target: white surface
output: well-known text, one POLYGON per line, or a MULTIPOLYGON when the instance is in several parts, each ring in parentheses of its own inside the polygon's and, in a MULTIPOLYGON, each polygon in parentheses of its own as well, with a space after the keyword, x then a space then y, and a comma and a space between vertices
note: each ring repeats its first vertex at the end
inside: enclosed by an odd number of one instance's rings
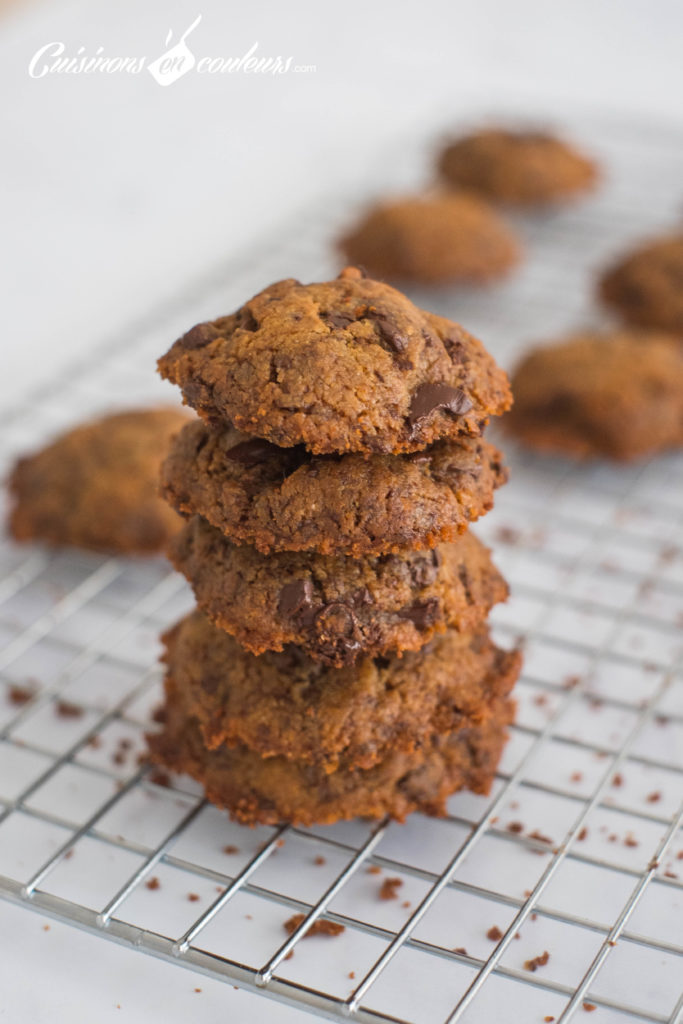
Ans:
MULTIPOLYGON (((202 4, 203 23, 193 37, 198 52, 240 54, 257 39, 265 52, 289 52, 318 68, 316 75, 273 80, 188 78, 164 90, 147 77, 29 80, 26 62, 37 47, 54 38, 123 53, 157 53, 170 26, 181 32, 196 16, 198 4, 121 1, 115 4, 83 0, 25 8, 0 24, 0 93, 6 100, 0 119, 4 269, 2 402, 14 401, 37 381, 48 380, 69 356, 82 352, 215 263, 233 255, 310 198, 368 180, 382 181, 381 157, 390 138, 404 137, 412 124, 417 138, 431 139, 443 126, 448 102, 458 117, 475 98, 490 106, 546 112, 583 102, 680 122, 683 79, 680 57, 683 9, 677 2, 537 2, 422 3, 418 7, 352 2, 340 7, 315 3, 202 4)), ((188 973, 55 924, 44 934, 42 917, 0 904, 0 1019, 14 1023, 127 1020, 134 1024, 229 1021, 290 1021, 303 1016, 207 979, 197 981, 188 973)))

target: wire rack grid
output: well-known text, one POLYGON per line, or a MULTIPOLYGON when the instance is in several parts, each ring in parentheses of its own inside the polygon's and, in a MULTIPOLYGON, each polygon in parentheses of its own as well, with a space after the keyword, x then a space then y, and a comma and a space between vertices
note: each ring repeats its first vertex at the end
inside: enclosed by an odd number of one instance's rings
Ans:
MULTIPOLYGON (((0 895, 20 904, 334 1020, 427 1022, 564 1021, 590 1013, 596 1024, 642 1021, 672 1024, 683 1020, 683 635, 683 459, 674 454, 634 466, 578 465, 529 455, 506 443, 513 479, 477 530, 493 546, 513 597, 492 616, 497 639, 525 647, 525 668, 518 686, 518 716, 490 797, 455 794, 443 820, 413 815, 406 824, 350 822, 321 828, 242 828, 208 805, 193 782, 152 772, 138 760, 160 692, 159 632, 193 605, 187 586, 164 564, 14 546, 5 539, 0 550, 0 895), (342 935, 301 941, 320 916, 345 926, 342 935), (282 924, 296 912, 303 921, 289 937, 282 924), (380 898, 386 878, 395 899, 380 898)), ((683 137, 663 130, 584 121, 566 125, 602 158, 608 178, 595 198, 553 216, 519 219, 528 259, 511 282, 488 292, 415 294, 416 300, 471 327, 507 366, 528 341, 597 320, 590 284, 594 270, 629 241, 659 230, 677 216, 683 170, 683 137)), ((2 430, 4 464, 87 414, 175 396, 153 376, 154 358, 190 323, 224 311, 278 276, 318 279, 334 270, 329 243, 356 203, 350 200, 309 211, 237 266, 217 268, 168 306, 104 345, 10 418, 2 430)))

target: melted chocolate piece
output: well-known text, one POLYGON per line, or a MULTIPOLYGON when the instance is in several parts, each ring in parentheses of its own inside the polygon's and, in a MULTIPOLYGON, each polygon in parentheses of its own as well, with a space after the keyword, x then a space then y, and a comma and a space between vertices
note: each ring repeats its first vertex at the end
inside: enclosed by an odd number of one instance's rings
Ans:
POLYGON ((335 312, 326 312, 320 314, 321 318, 331 327, 339 329, 344 329, 352 323, 356 322, 356 318, 351 313, 335 312))
POLYGON ((461 415, 469 411, 473 406, 471 399, 460 389, 444 384, 428 383, 419 387, 412 399, 409 416, 410 425, 414 426, 438 409, 443 409, 457 415, 461 415))
POLYGON ((416 587, 424 587, 429 585, 434 582, 437 577, 439 568, 441 563, 441 558, 438 552, 434 549, 416 557, 410 568, 410 572, 411 578, 416 587))
POLYGON ((258 438, 254 438, 237 444, 225 453, 225 458, 239 463, 247 467, 255 466, 279 454, 280 450, 274 445, 267 441, 258 438))
POLYGON ((283 586, 280 592, 278 607, 279 613, 286 617, 294 617, 312 606, 313 586, 311 580, 298 580, 283 586))
POLYGON ((374 307, 368 307, 365 317, 373 322, 377 328, 380 338, 396 353, 400 355, 406 351, 408 344, 408 339, 400 330, 396 322, 391 316, 381 312, 374 307))
POLYGON ((411 620, 418 630, 422 631, 434 624, 438 616, 439 606, 439 602, 437 598, 431 598, 423 602, 418 602, 407 608, 403 609, 399 612, 399 617, 411 620))
POLYGON ((218 335, 216 330, 212 323, 207 322, 196 325, 180 338, 180 343, 184 349, 189 350, 200 349, 211 343, 218 335))

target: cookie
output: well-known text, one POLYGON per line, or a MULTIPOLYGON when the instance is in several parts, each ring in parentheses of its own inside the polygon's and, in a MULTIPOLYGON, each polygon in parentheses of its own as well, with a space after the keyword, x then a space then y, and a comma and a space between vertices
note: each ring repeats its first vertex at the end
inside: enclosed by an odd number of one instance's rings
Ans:
POLYGON ((363 277, 360 271, 348 267, 335 281, 305 285, 293 280, 280 281, 259 293, 234 314, 196 326, 176 342, 158 364, 161 375, 182 388, 184 400, 208 421, 228 422, 243 431, 286 448, 302 444, 315 454, 350 452, 385 453, 416 451, 441 438, 479 435, 490 416, 502 414, 511 404, 507 378, 481 344, 456 323, 423 312, 390 286, 363 277))
POLYGON ((492 200, 512 205, 532 207, 562 202, 593 187, 598 177, 598 169, 593 161, 562 140, 546 133, 493 128, 479 131, 455 140, 442 151, 438 160, 438 170, 446 181, 458 187, 472 190, 492 200))
POLYGON ((233 429, 215 430, 198 419, 182 429, 162 467, 162 491, 169 502, 181 513, 201 515, 235 542, 253 545, 261 552, 314 550, 322 554, 377 555, 405 548, 425 548, 453 538, 492 506, 494 490, 507 479, 499 451, 482 439, 466 438, 437 442, 428 450, 410 455, 378 455, 368 459, 356 453, 339 456, 312 456, 301 446, 284 450, 260 439, 246 438, 233 429))
POLYGON ((424 649, 399 656, 358 659, 357 663, 340 668, 322 666, 291 646, 280 653, 268 652, 258 657, 248 653, 230 635, 214 627, 200 612, 191 613, 164 635, 166 665, 172 688, 180 692, 188 715, 198 720, 204 744, 210 749, 240 744, 264 757, 276 757, 323 766, 330 772, 343 764, 369 768, 392 750, 413 750, 421 745, 423 737, 432 732, 452 731, 470 722, 481 723, 487 719, 492 698, 508 694, 519 672, 519 653, 502 651, 493 644, 484 626, 468 634, 450 630, 435 637, 424 649))
POLYGON ((337 555, 320 555, 315 553, 281 552, 266 556, 247 545, 237 546, 199 516, 193 517, 171 543, 169 553, 172 563, 191 582, 200 608, 215 625, 233 635, 240 644, 255 655, 267 650, 280 651, 292 643, 302 648, 311 658, 336 667, 354 662, 357 658, 395 651, 418 650, 436 633, 450 627, 466 632, 482 622, 494 604, 506 599, 507 587, 484 546, 468 531, 454 542, 426 551, 408 551, 359 560, 337 555))
POLYGON ((512 378, 516 402, 514 409, 504 422, 506 428, 530 446, 542 450, 562 452, 579 457, 604 456, 619 460, 629 459, 683 444, 683 345, 655 332, 625 330, 606 334, 586 332, 531 352, 522 362, 512 378))
POLYGON ((683 336, 683 233, 654 240, 638 248, 607 271, 599 282, 599 293, 604 302, 616 310, 623 319, 630 324, 662 329, 683 336))
POLYGON ((368 770, 352 764, 328 773, 324 767, 277 757, 265 758, 243 746, 219 748, 211 751, 205 747, 197 720, 189 715, 181 694, 171 681, 167 689, 165 724, 161 733, 148 737, 151 760, 169 770, 189 774, 203 785, 209 801, 228 810, 234 819, 245 824, 277 824, 284 821, 297 825, 327 824, 354 817, 381 818, 386 815, 401 821, 414 810, 437 816, 445 815, 447 797, 463 787, 481 794, 489 793, 514 708, 508 698, 493 698, 486 722, 464 726, 456 731, 424 735, 422 746, 411 752, 393 751, 368 770))
POLYGON ((373 276, 395 281, 416 282, 432 285, 460 282, 483 283, 506 274, 520 259, 520 248, 512 231, 493 208, 476 196, 462 192, 458 193, 400 199, 373 208, 338 244, 348 262, 361 264, 373 276))
POLYGON ((75 428, 62 436, 37 454, 22 458, 16 464, 8 482, 14 506, 8 524, 13 537, 20 541, 39 540, 54 546, 69 545, 103 552, 133 554, 150 554, 161 551, 182 524, 181 518, 159 497, 159 467, 172 438, 190 418, 184 411, 172 408, 159 408, 113 414, 75 428))

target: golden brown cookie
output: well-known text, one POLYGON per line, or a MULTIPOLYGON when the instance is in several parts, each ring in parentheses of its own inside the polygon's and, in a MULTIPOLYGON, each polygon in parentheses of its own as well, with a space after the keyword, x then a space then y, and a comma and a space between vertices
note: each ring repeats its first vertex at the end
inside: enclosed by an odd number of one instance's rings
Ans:
POLYGON ((188 715, 198 720, 204 743, 210 749, 241 744, 263 757, 276 757, 323 766, 328 773, 343 764, 367 768, 384 758, 390 750, 417 750, 426 734, 436 731, 451 731, 468 723, 482 724, 489 717, 491 699, 507 695, 519 672, 519 653, 502 651, 493 644, 485 627, 463 634, 451 630, 439 635, 420 651, 392 657, 365 658, 338 669, 315 662, 294 647, 256 657, 240 647, 233 637, 211 625, 200 612, 193 612, 164 635, 165 658, 172 687, 180 692, 188 715))
POLYGON ((209 421, 231 422, 236 428, 284 447, 302 444, 315 454, 345 452, 383 453, 417 451, 438 439, 480 434, 489 417, 503 413, 510 405, 508 380, 478 340, 452 321, 425 313, 390 286, 363 277, 360 271, 348 267, 335 281, 306 285, 288 279, 263 290, 234 314, 193 327, 158 361, 161 375, 181 387, 185 401, 209 421))
POLYGON ((513 376, 515 406, 503 425, 528 445, 541 450, 561 452, 580 457, 605 456, 620 460, 633 458, 683 444, 683 345, 668 336, 653 332, 624 330, 605 334, 586 332, 533 351, 523 359, 513 376))
POLYGON ((12 535, 18 541, 37 540, 53 545, 70 545, 103 552, 151 554, 163 550, 168 540, 182 525, 180 518, 159 496, 159 467, 172 438, 189 419, 187 412, 172 407, 117 413, 80 426, 63 435, 37 454, 19 459, 11 475, 9 485, 14 505, 9 524, 12 535))
POLYGON ((215 625, 232 634, 243 647, 255 654, 295 644, 315 660, 338 666, 351 663, 359 657, 420 648, 436 633, 452 627, 467 632, 482 622, 494 604, 507 598, 507 586, 491 561, 489 551, 468 531, 454 542, 426 551, 409 551, 362 559, 305 552, 281 552, 265 556, 249 545, 237 546, 199 516, 194 516, 171 543, 169 553, 172 563, 191 581, 199 606, 215 625))
POLYGON ((302 446, 285 450, 258 439, 248 439, 236 431, 212 429, 199 420, 190 423, 177 437, 162 468, 162 490, 167 499, 180 513, 201 515, 235 542, 250 544, 266 554, 272 551, 316 551, 322 554, 377 555, 405 548, 433 547, 437 542, 453 538, 492 506, 494 490, 507 479, 499 451, 480 439, 466 438, 438 442, 425 451, 408 455, 376 455, 310 456, 302 446))
POLYGON ((152 761, 168 769, 189 774, 203 785, 208 800, 228 810, 233 818, 245 824, 277 824, 283 821, 298 825, 324 824, 355 817, 380 818, 387 815, 401 821, 414 810, 442 817, 446 812, 446 798, 463 787, 485 795, 490 789, 515 706, 506 698, 493 698, 484 723, 467 725, 455 731, 424 735, 422 746, 412 752, 393 751, 369 769, 346 763, 331 773, 323 767, 279 757, 265 758, 243 746, 206 749, 199 725, 184 703, 182 693, 169 679, 165 709, 165 724, 161 733, 148 737, 152 761))
POLYGON ((639 247, 618 262, 605 273, 599 284, 599 293, 604 302, 616 310, 625 321, 631 324, 670 331, 683 337, 683 233, 657 239, 639 247))
POLYGON ((443 178, 454 186, 472 190, 492 200, 507 204, 531 207, 560 203, 592 188, 599 176, 596 164, 569 144, 548 133, 491 128, 479 131, 455 140, 444 149, 439 158, 438 167, 443 178))
POLYGON ((372 208, 338 244, 349 263, 361 264, 372 276, 402 282, 417 282, 434 285, 458 282, 483 283, 506 274, 520 259, 520 248, 512 231, 490 205, 473 195, 464 192, 394 200, 372 208))

